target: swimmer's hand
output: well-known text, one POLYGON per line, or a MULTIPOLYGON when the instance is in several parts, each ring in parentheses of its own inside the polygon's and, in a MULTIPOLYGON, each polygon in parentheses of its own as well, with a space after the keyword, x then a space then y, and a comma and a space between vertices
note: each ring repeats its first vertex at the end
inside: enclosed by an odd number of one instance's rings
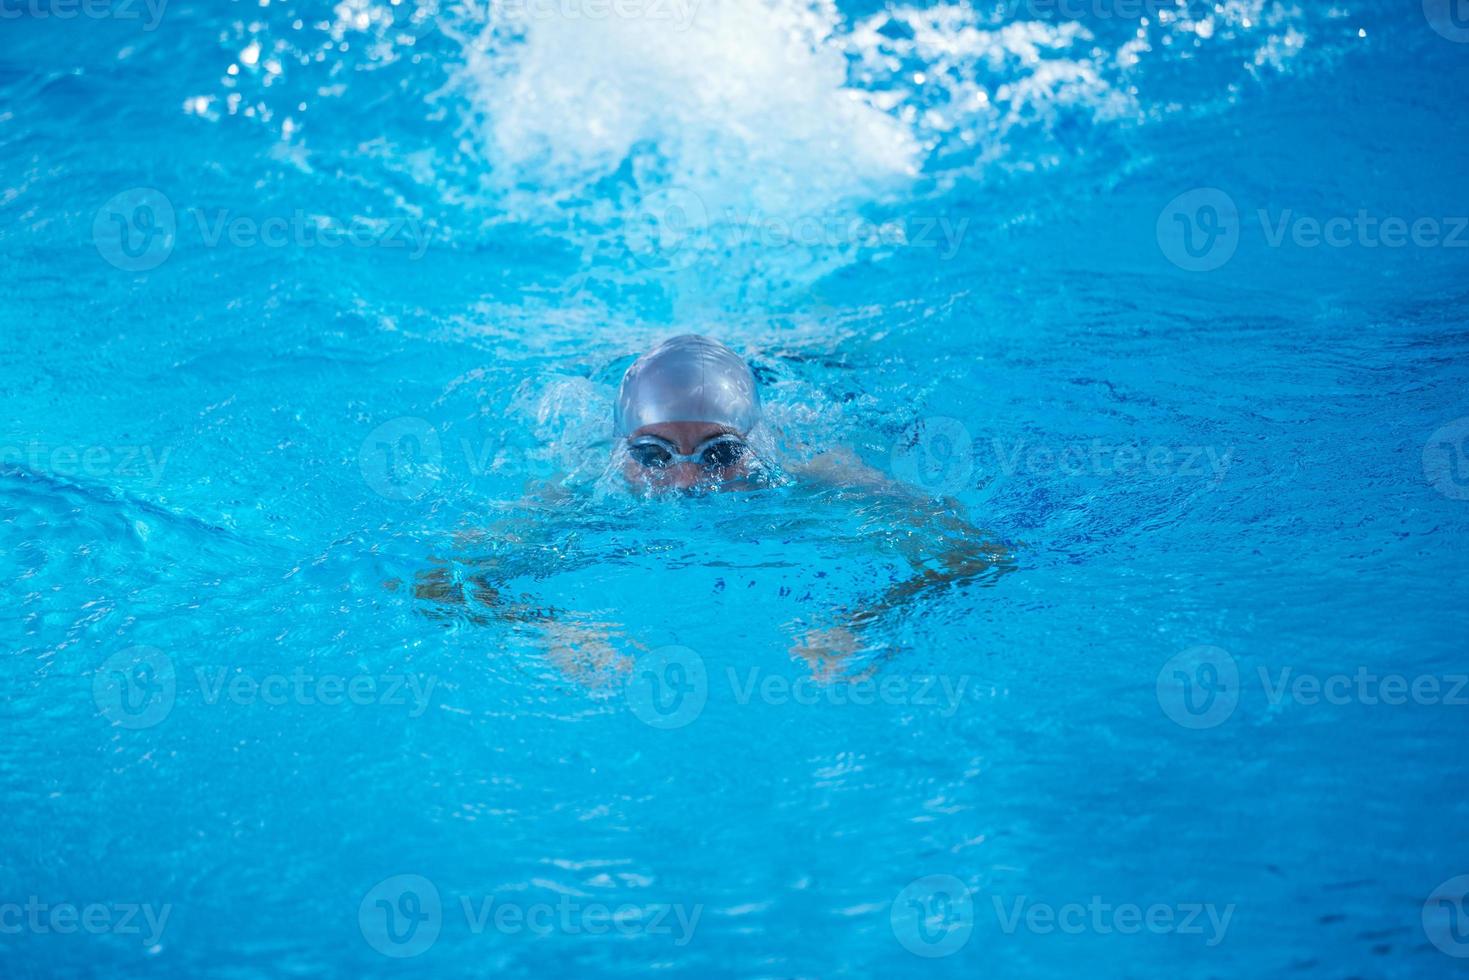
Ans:
POLYGON ((565 675, 590 688, 606 687, 623 680, 631 670, 634 662, 633 655, 619 647, 619 643, 629 647, 637 645, 630 642, 617 623, 579 618, 564 620, 544 620, 537 624, 540 643, 547 652, 548 659, 565 675))
POLYGON ((904 615, 925 597, 974 582, 988 586, 1016 567, 1012 552, 953 512, 929 512, 924 533, 904 535, 895 545, 911 564, 915 573, 855 607, 838 612, 838 624, 806 633, 789 651, 807 662, 818 680, 844 679, 847 667, 860 657, 877 653, 859 677, 873 672, 881 660, 896 652, 868 632, 891 617, 904 615))
POLYGON ((814 678, 823 681, 835 681, 843 676, 845 666, 861 651, 862 643, 859 634, 844 626, 836 626, 807 632, 798 643, 790 647, 791 654, 806 661, 810 667, 814 678))

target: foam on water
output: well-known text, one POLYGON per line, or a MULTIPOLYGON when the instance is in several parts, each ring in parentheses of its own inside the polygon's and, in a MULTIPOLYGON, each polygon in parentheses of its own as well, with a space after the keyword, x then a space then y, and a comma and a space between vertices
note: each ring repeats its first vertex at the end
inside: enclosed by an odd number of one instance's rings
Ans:
POLYGON ((863 254, 880 254, 909 242, 912 216, 964 179, 982 179, 992 164, 1021 171, 1053 167, 1098 141, 1097 127, 1136 124, 1178 108, 1169 72, 1160 72, 1154 95, 1148 71, 1158 61, 1171 67, 1215 49, 1238 62, 1239 77, 1300 53, 1302 11, 1266 0, 1148 6, 1157 16, 1080 21, 1013 18, 1004 10, 983 12, 970 3, 894 4, 865 16, 847 17, 829 0, 691 0, 633 7, 637 16, 597 18, 546 14, 549 8, 495 3, 474 35, 460 35, 466 60, 457 80, 471 108, 470 130, 492 173, 491 183, 510 220, 563 230, 580 249, 581 263, 611 267, 631 253, 633 274, 686 269, 703 259, 743 257, 741 280, 809 280, 863 254))
MULTIPOLYGON (((1233 103, 1244 84, 1301 56, 1317 27, 1345 16, 1335 9, 1310 11, 1276 0, 1145 2, 1125 17, 1104 2, 1059 7, 1050 4, 896 3, 841 9, 831 0, 644 0, 606 6, 563 0, 341 0, 327 19, 288 0, 279 0, 235 25, 220 92, 187 99, 184 111, 209 118, 242 116, 280 129, 281 160, 324 173, 333 163, 384 192, 385 207, 432 222, 437 239, 473 244, 490 235, 549 237, 570 264, 558 293, 601 298, 631 288, 755 299, 772 290, 805 286, 835 269, 911 245, 924 217, 957 213, 944 199, 957 188, 971 201, 995 180, 1093 158, 1104 173, 1125 171, 1132 148, 1126 130, 1154 119, 1233 103), (384 112, 429 122, 434 136, 420 148, 372 135, 384 112), (349 162, 320 159, 339 134, 355 140, 360 152, 349 162), (1189 80, 1203 72, 1227 83, 1209 89, 1189 80)), ((964 213, 1000 225, 1025 216, 970 207, 964 213)))
POLYGON ((778 214, 853 197, 866 197, 915 175, 921 149, 911 130, 879 104, 875 93, 849 86, 839 16, 831 4, 762 0, 712 0, 702 4, 651 5, 644 16, 625 18, 548 17, 499 12, 468 51, 474 103, 484 118, 483 134, 504 187, 552 188, 557 200, 575 199, 608 178, 624 177, 642 190, 671 184, 691 190, 713 209, 746 204, 778 214))

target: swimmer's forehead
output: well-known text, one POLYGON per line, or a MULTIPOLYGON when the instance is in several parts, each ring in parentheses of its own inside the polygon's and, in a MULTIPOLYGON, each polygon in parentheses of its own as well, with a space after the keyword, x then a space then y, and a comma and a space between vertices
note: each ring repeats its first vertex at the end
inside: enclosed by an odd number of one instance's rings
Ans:
POLYGON ((649 438, 675 443, 684 442, 695 443, 726 435, 740 436, 739 432, 732 427, 716 423, 697 421, 671 421, 644 425, 628 435, 629 439, 649 438))

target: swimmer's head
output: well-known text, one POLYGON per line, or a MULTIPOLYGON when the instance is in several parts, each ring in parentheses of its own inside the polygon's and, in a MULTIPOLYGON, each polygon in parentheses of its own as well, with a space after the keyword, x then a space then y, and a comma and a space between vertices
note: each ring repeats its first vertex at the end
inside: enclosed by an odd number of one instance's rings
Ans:
POLYGON ((744 437, 759 419, 760 409, 754 374, 741 357, 717 340, 690 334, 671 338, 641 357, 624 373, 614 414, 618 433, 626 438, 645 426, 671 422, 699 422, 719 425, 744 437))
POLYGON ((616 431, 628 447, 624 471, 631 482, 648 487, 686 489, 705 484, 716 485, 747 476, 752 457, 745 440, 760 418, 760 406, 754 374, 744 360, 720 342, 697 335, 683 335, 670 339, 638 359, 624 374, 615 409, 616 431))

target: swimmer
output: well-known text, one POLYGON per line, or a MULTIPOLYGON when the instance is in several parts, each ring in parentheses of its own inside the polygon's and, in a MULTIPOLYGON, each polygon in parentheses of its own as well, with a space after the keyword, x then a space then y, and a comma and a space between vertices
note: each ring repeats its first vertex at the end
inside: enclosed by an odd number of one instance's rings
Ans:
POLYGON ((761 414, 755 376, 746 362, 726 346, 706 337, 689 334, 672 338, 636 360, 623 377, 615 406, 614 427, 626 453, 622 469, 629 483, 644 490, 689 490, 702 487, 725 489, 749 481, 758 462, 747 440, 761 414))
MULTIPOLYGON (((769 484, 775 466, 756 452, 751 440, 762 416, 756 375, 743 358, 715 339, 690 334, 671 338, 640 357, 624 372, 611 419, 617 439, 613 461, 632 488, 649 495, 747 489, 769 484)), ((1012 567, 1008 551, 962 517, 955 501, 936 503, 861 462, 851 449, 828 450, 807 463, 785 468, 793 476, 796 491, 860 499, 861 506, 889 510, 880 524, 900 530, 883 542, 904 556, 915 572, 854 607, 831 610, 825 627, 807 631, 789 652, 805 660, 816 677, 830 680, 844 676, 848 664, 868 646, 862 637, 867 628, 888 616, 907 611, 924 595, 974 581, 989 585, 1012 567)), ((564 670, 595 685, 632 666, 627 654, 614 648, 613 637, 626 644, 626 630, 614 623, 585 621, 573 613, 541 608, 524 596, 520 602, 502 594, 493 568, 482 567, 457 581, 446 566, 420 576, 415 593, 436 603, 443 614, 514 622, 541 630, 553 658, 564 670), (470 599, 489 615, 482 618, 467 610, 452 614, 443 606, 459 606, 470 599)), ((515 533, 506 527, 496 535, 503 541, 515 533)), ((880 657, 868 662, 866 671, 874 669, 880 657)))
MULTIPOLYGON (((746 488, 754 484, 762 465, 747 440, 760 418, 760 402, 755 375, 747 363, 723 343, 697 334, 673 337, 636 360, 621 380, 613 421, 626 456, 621 470, 631 485, 645 491, 746 488)), ((810 632, 792 651, 808 660, 819 676, 839 675, 842 664, 861 648, 860 632, 885 614, 906 607, 924 593, 973 579, 987 572, 1009 570, 1008 553, 949 509, 926 514, 933 529, 932 542, 949 535, 942 548, 915 547, 911 536, 897 542, 917 573, 855 609, 840 611, 840 625, 810 632)), ((887 498, 898 505, 894 524, 911 527, 920 499, 859 460, 851 450, 828 450, 795 471, 803 484, 887 498)))

